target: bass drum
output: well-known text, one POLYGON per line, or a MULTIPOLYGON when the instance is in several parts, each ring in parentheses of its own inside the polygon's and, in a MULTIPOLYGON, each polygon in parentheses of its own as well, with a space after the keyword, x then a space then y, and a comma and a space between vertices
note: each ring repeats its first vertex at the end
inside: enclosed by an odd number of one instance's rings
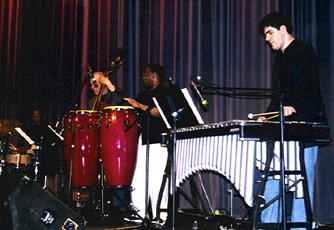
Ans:
POLYGON ((125 186, 130 185, 133 177, 137 159, 138 139, 138 129, 137 124, 133 125, 126 133, 125 131, 136 119, 134 108, 130 106, 109 106, 104 108, 103 113, 100 119, 100 142, 101 154, 104 171, 108 185, 113 186, 125 186))
POLYGON ((99 164, 99 133, 97 125, 97 122, 100 116, 100 112, 94 111, 79 110, 71 113, 65 118, 64 137, 64 156, 66 165, 69 173, 71 168, 72 144, 73 133, 74 135, 73 159, 72 176, 72 187, 81 187, 94 186, 98 178, 99 164))

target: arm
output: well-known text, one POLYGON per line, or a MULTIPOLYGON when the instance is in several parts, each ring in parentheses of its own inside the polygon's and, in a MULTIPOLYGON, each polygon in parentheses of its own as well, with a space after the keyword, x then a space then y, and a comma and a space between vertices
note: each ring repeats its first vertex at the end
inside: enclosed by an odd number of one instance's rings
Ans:
POLYGON ((102 75, 99 79, 100 83, 107 86, 108 90, 112 92, 113 92, 117 89, 116 88, 111 82, 109 79, 103 76, 102 75))
MULTIPOLYGON (((283 107, 284 113, 284 117, 290 116, 291 115, 296 112, 294 108, 291 106, 285 106, 283 107)), ((259 116, 257 119, 257 121, 265 121, 269 120, 267 118, 263 116, 259 116)))
MULTIPOLYGON (((150 106, 146 105, 140 103, 133 99, 129 98, 124 98, 124 100, 128 101, 134 108, 138 108, 142 110, 142 111, 146 111, 149 107, 150 106)), ((150 110, 150 114, 155 117, 160 117, 160 114, 157 108, 155 107, 150 110)))

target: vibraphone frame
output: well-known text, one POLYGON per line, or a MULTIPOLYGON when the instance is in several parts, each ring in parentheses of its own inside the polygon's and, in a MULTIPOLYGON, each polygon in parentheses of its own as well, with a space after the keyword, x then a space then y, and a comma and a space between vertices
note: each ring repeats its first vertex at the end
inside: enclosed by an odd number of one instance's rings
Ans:
MULTIPOLYGON (((267 148, 267 152, 270 153, 267 157, 260 185, 254 197, 253 206, 254 210, 253 221, 253 229, 280 226, 280 224, 266 223, 256 223, 257 215, 269 205, 280 197, 276 197, 265 206, 262 197, 267 179, 269 175, 279 175, 281 170, 270 170, 270 167, 274 152, 273 150, 275 141, 279 140, 280 135, 279 126, 279 122, 261 122, 236 120, 213 124, 196 126, 178 129, 176 132, 176 139, 179 141, 185 139, 214 136, 233 135, 238 135, 238 138, 243 141, 264 141, 268 143, 267 148)), ((322 144, 330 141, 329 127, 327 126, 315 123, 297 122, 285 122, 286 126, 285 141, 294 141, 299 143, 299 153, 300 169, 286 171, 286 175, 300 175, 301 179, 297 180, 289 189, 295 186, 301 181, 307 183, 302 183, 303 193, 305 197, 306 217, 307 221, 304 223, 288 223, 288 227, 295 227, 299 226, 311 229, 312 223, 312 214, 308 189, 304 160, 304 153, 305 143, 315 143, 322 144)), ((178 188, 178 192, 185 196, 184 192, 178 188)), ((197 210, 200 208, 193 203, 192 204, 197 210)), ((204 210, 205 211, 200 213, 206 215, 209 214, 204 210)), ((181 180, 179 180, 176 185, 179 186, 181 180)))

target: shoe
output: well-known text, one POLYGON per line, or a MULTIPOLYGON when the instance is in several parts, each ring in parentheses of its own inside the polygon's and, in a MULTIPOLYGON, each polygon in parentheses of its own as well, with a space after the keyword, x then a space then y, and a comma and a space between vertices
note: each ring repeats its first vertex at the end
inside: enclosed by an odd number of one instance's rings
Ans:
POLYGON ((124 222, 125 221, 133 223, 142 223, 142 220, 140 219, 134 219, 124 218, 124 222))

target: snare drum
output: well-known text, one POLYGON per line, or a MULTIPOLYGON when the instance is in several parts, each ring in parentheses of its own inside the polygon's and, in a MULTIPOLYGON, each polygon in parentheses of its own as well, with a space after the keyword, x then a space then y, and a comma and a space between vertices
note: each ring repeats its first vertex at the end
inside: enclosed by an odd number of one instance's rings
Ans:
POLYGON ((27 154, 7 154, 6 157, 5 163, 8 164, 14 164, 19 166, 20 165, 24 166, 31 165, 32 163, 32 156, 27 154))
POLYGON ((99 135, 98 128, 96 124, 100 116, 100 112, 94 111, 79 110, 75 112, 73 111, 66 117, 64 131, 64 152, 65 162, 69 173, 70 172, 72 153, 72 148, 73 146, 73 156, 72 179, 72 185, 75 187, 79 187, 94 186, 98 176, 99 148, 99 135), (74 145, 72 146, 72 139, 74 133, 74 145))
POLYGON ((108 185, 113 186, 123 186, 130 185, 132 180, 135 168, 137 157, 138 131, 137 124, 133 125, 126 133, 125 131, 136 119, 134 108, 130 106, 110 106, 104 108, 103 113, 100 119, 100 147, 103 166, 108 185))
POLYGON ((30 177, 34 176, 33 175, 33 166, 34 160, 32 156, 32 155, 24 153, 20 153, 16 151, 14 152, 10 152, 4 156, 4 157, 1 161, 1 169, 4 174, 24 174, 30 177))

